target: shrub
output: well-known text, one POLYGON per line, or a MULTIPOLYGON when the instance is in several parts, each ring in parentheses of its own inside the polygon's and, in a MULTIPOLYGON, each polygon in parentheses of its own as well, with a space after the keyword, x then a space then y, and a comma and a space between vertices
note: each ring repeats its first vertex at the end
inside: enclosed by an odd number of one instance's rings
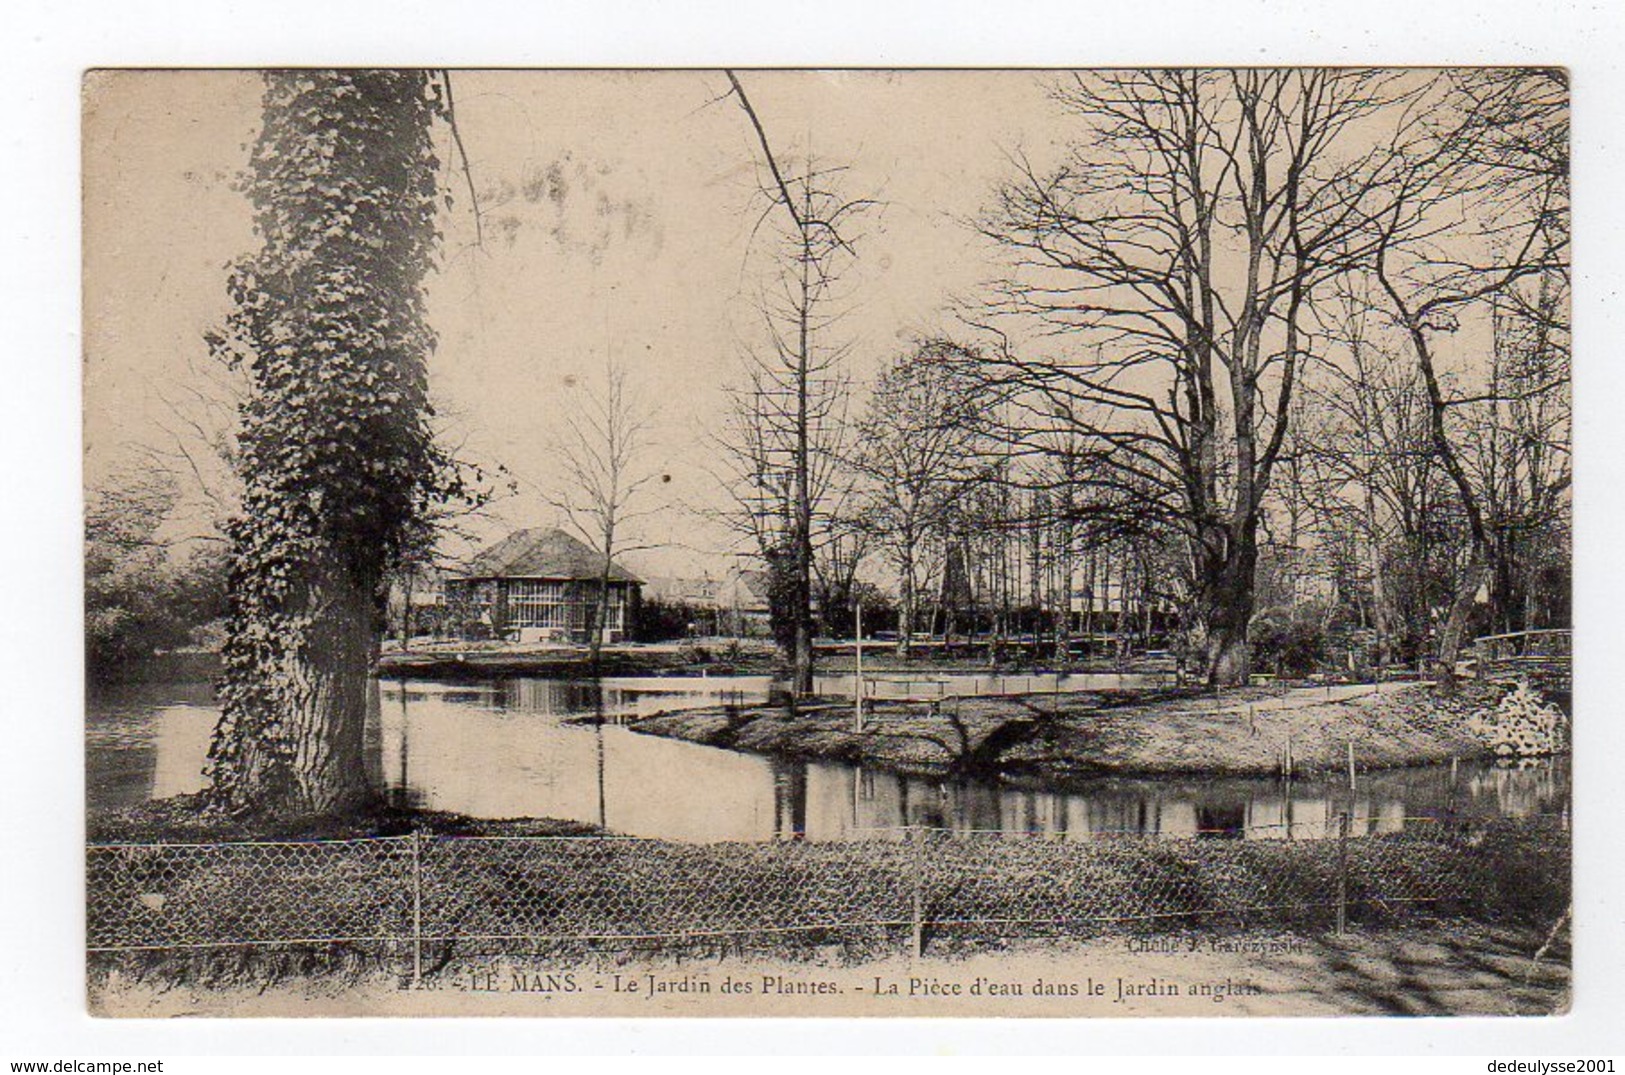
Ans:
POLYGON ((1313 672, 1323 664, 1327 655, 1327 634, 1319 610, 1310 606, 1289 607, 1277 606, 1259 612, 1251 621, 1249 633, 1255 667, 1272 669, 1278 674, 1302 676, 1313 672))

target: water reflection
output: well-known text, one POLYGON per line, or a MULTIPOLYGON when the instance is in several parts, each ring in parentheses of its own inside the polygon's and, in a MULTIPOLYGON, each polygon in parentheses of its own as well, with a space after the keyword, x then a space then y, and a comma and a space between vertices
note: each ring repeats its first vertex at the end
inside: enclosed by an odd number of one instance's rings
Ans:
MULTIPOLYGON (((1414 818, 1517 816, 1563 811, 1568 803, 1567 766, 1549 763, 1514 769, 1462 765, 1362 774, 1352 793, 1345 779, 1098 780, 1070 789, 1019 788, 986 781, 916 779, 841 763, 768 758, 643 735, 622 725, 626 717, 684 705, 763 702, 772 686, 764 676, 702 679, 614 679, 592 683, 522 679, 471 685, 384 682, 366 736, 369 776, 397 802, 490 818, 549 816, 601 825, 618 832, 690 842, 787 839, 832 840, 900 831, 906 826, 1060 834, 1138 833, 1258 838, 1318 838, 1335 831, 1339 813, 1348 812, 1355 835, 1399 830, 1414 818)), ((92 700, 88 768, 91 806, 117 806, 197 790, 215 714, 207 689, 170 686, 92 700)))
MULTIPOLYGON (((1563 811, 1567 801, 1566 782, 1558 765, 1490 772, 1462 767, 1453 787, 1448 766, 1361 775, 1355 792, 1336 779, 1287 782, 1271 779, 1100 780, 1074 791, 1025 790, 983 782, 919 780, 835 763, 785 763, 781 766, 805 770, 806 805, 781 803, 777 814, 797 821, 777 827, 776 836, 805 834, 808 839, 836 839, 909 826, 1059 835, 1144 834, 1262 839, 1316 839, 1337 833, 1339 813, 1350 813, 1352 835, 1399 831, 1408 823, 1472 817, 1519 816, 1563 811)), ((780 793, 798 786, 794 773, 777 772, 774 787, 780 793)))
POLYGON ((134 684, 94 689, 89 695, 86 728, 86 772, 88 804, 93 807, 123 807, 154 799, 199 791, 204 785, 202 769, 217 715, 212 686, 206 683, 134 684))

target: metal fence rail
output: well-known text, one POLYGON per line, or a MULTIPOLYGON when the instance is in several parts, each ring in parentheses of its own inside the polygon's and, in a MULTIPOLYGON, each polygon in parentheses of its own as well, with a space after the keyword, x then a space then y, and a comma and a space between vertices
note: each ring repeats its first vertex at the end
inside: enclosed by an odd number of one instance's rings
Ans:
POLYGON ((380 943, 411 954, 414 975, 422 974, 425 948, 499 951, 538 946, 752 937, 767 934, 870 931, 921 951, 932 939, 960 934, 1045 936, 1120 927, 1154 929, 1205 923, 1342 925, 1347 914, 1474 899, 1499 867, 1481 859, 1486 834, 1499 831, 1497 855, 1546 857, 1523 868, 1567 892, 1566 818, 1539 818, 1487 826, 1417 821, 1398 832, 1353 837, 1340 817, 1324 839, 1226 839, 1109 834, 1063 835, 897 829, 850 841, 692 845, 619 837, 448 837, 419 834, 356 840, 264 843, 91 845, 87 850, 87 946, 93 952, 380 943))

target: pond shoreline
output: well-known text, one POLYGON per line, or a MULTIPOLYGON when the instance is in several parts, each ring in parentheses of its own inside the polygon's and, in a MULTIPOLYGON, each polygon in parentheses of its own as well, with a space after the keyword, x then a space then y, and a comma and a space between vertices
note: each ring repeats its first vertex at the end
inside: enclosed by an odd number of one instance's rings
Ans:
MULTIPOLYGON (((1507 770, 1490 760, 1469 712, 1437 713, 1423 689, 1389 683, 1380 698, 1352 685, 1309 690, 1257 688, 1216 698, 1193 690, 1117 689, 1101 680, 1042 681, 1042 693, 1013 698, 934 696, 930 703, 903 693, 902 682, 877 683, 898 696, 878 703, 861 735, 851 733, 851 701, 832 696, 791 716, 778 706, 767 677, 674 679, 651 677, 584 685, 577 681, 511 680, 475 686, 384 682, 363 738, 368 779, 396 809, 415 807, 485 819, 558 818, 633 836, 681 841, 848 840, 856 833, 913 825, 959 829, 1179 832, 1291 822, 1307 830, 1344 808, 1366 819, 1528 815, 1564 808, 1568 775, 1563 759, 1507 770), (1282 781, 1278 768, 1290 740, 1296 780, 1282 781), (1355 747, 1358 789, 1347 780, 1347 753, 1355 747)), ((87 780, 92 812, 197 792, 217 711, 206 685, 166 690, 143 688, 108 695, 91 705, 87 780)), ((986 676, 945 684, 956 691, 989 690, 986 676)))
POLYGON ((670 676, 710 674, 723 675, 772 672, 772 661, 745 654, 738 658, 697 661, 690 656, 666 650, 605 652, 595 668, 586 651, 513 651, 498 649, 470 649, 446 652, 394 652, 382 654, 375 669, 380 678, 462 682, 527 677, 585 681, 608 676, 670 676))
POLYGON ((873 703, 859 732, 852 703, 822 703, 795 711, 771 706, 717 706, 660 713, 628 723, 635 732, 764 755, 870 766, 911 777, 995 776, 1007 783, 1041 782, 1050 788, 1102 777, 1249 776, 1346 771, 1351 753, 1358 772, 1493 758, 1491 748, 1468 728, 1473 714, 1492 702, 1469 687, 1452 699, 1439 696, 1425 683, 1327 688, 1240 688, 1219 697, 1193 689, 1096 692, 873 703))
MULTIPOLYGON (((529 646, 512 643, 444 643, 412 649, 386 649, 377 662, 377 675, 391 679, 420 679, 455 682, 513 677, 532 677, 582 680, 610 676, 673 676, 771 675, 785 679, 789 672, 776 648, 759 640, 707 639, 662 643, 631 643, 606 646, 595 670, 586 647, 529 646)), ((1171 662, 1141 662, 1125 668, 1109 660, 1079 658, 1069 661, 1037 659, 989 662, 986 658, 948 651, 900 656, 891 644, 865 649, 863 665, 868 674, 928 677, 950 675, 1113 674, 1175 676, 1171 662)), ((856 665, 851 644, 821 644, 818 673, 828 675, 850 675, 856 665)))
POLYGON ((150 800, 134 806, 86 811, 86 842, 91 845, 126 843, 349 840, 408 835, 415 831, 440 836, 522 836, 567 837, 608 835, 605 829, 587 823, 543 817, 487 819, 459 813, 393 805, 381 796, 370 809, 346 816, 283 819, 232 816, 207 810, 202 792, 150 800))

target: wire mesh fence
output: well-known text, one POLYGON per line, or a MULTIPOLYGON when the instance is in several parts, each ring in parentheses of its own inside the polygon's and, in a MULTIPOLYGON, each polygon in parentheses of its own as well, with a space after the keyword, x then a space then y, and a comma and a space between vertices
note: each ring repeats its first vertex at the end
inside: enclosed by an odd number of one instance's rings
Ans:
POLYGON ((413 837, 330 841, 91 845, 87 860, 87 943, 92 950, 397 940, 410 928, 413 837))
POLYGON ((277 945, 382 945, 410 959, 416 975, 454 955, 794 935, 824 938, 860 935, 920 951, 945 938, 1086 935, 1114 929, 1151 930, 1212 925, 1341 927, 1346 920, 1410 914, 1418 908, 1464 915, 1549 914, 1568 902, 1568 819, 1544 817, 1465 824, 1418 818, 1395 831, 1357 836, 1339 815, 1319 839, 1271 838, 1270 826, 1175 838, 1130 834, 1025 834, 904 828, 838 842, 689 844, 621 837, 513 837, 412 835, 358 840, 263 843, 92 845, 87 855, 87 947, 95 952, 277 945))

